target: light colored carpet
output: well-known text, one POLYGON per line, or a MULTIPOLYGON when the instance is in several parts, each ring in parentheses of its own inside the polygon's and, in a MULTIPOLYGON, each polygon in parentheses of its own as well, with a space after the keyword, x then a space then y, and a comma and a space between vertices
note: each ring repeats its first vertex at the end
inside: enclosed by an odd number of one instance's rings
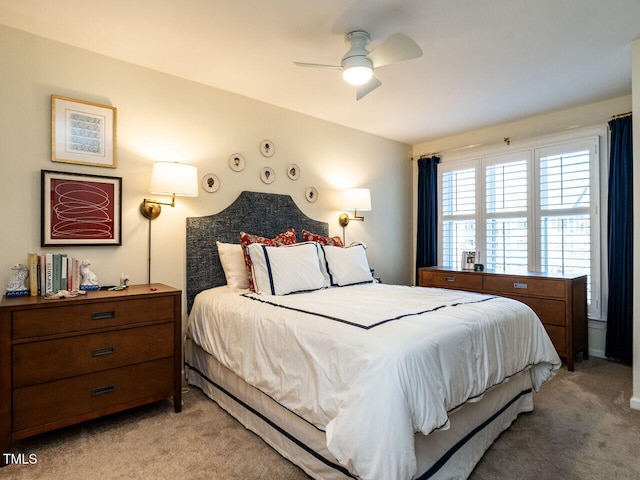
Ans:
MULTIPOLYGON (((169 400, 14 443, 13 453, 36 454, 38 463, 30 465, 11 465, 0 469, 0 478, 8 480, 40 479, 45 480, 125 479, 244 480, 261 479, 306 480, 307 476, 244 428, 196 389, 191 389, 184 397, 184 411, 176 415, 169 400)), ((576 362, 576 372, 570 373, 565 368, 534 397, 535 411, 521 416, 493 445, 470 476, 471 480, 598 480, 602 479, 633 480, 640 479, 640 412, 629 409, 632 386, 632 368, 600 359, 576 362)))
POLYGON ((592 357, 589 361, 577 361, 575 372, 568 372, 565 367, 534 396, 534 411, 520 416, 508 430, 504 432, 487 452, 470 477, 473 480, 507 479, 512 480, 614 480, 640 480, 640 411, 630 409, 629 403, 632 393, 632 367, 592 357))

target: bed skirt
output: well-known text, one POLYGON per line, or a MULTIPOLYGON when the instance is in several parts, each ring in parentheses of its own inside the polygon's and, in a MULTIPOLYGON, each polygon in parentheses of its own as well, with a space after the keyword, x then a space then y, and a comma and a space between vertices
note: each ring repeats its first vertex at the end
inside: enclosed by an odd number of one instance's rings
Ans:
MULTIPOLYGON (((325 433, 285 408, 257 389, 248 384, 187 338, 185 344, 185 369, 188 383, 199 388, 248 429, 255 433, 285 458, 301 468, 306 474, 317 480, 341 480, 358 477, 339 464, 327 449, 325 433)), ((506 382, 487 391, 480 401, 466 404, 450 414, 450 429, 434 432, 426 436, 419 433, 415 434, 415 445, 418 468, 417 479, 465 479, 501 432, 508 428, 521 412, 533 411, 532 387, 528 368, 506 382)))

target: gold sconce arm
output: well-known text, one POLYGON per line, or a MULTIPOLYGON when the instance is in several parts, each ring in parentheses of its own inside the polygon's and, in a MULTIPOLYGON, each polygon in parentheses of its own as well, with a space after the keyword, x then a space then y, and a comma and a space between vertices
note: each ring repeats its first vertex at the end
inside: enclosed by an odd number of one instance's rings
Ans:
POLYGON ((362 216, 358 216, 357 213, 357 209, 354 209, 354 213, 353 217, 349 217, 347 213, 342 213, 339 217, 339 223, 342 227, 346 227, 351 220, 356 221, 364 221, 364 217, 362 216))
POLYGON ((143 216, 148 219, 152 220, 156 218, 160 215, 161 211, 161 205, 167 205, 175 208, 175 195, 172 195, 171 202, 160 202, 155 200, 149 199, 144 199, 140 206, 140 211, 143 216))

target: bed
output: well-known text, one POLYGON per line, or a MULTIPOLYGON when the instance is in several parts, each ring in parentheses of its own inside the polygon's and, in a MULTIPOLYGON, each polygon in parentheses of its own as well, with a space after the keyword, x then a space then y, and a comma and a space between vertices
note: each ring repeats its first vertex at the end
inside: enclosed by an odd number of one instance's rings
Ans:
POLYGON ((233 279, 228 282, 220 261, 228 262, 229 244, 238 243, 240 232, 251 232, 273 240, 284 232, 313 232, 318 239, 328 240, 328 224, 305 217, 289 196, 244 191, 232 205, 216 215, 187 219, 187 299, 189 315, 185 345, 185 368, 189 384, 197 387, 286 458, 316 479, 422 479, 467 478, 490 444, 522 413, 533 410, 533 394, 560 367, 560 361, 539 320, 527 306, 509 299, 467 292, 381 284, 370 277, 363 244, 347 247, 311 242, 299 242, 281 247, 256 243, 247 248, 253 263, 256 293, 237 286, 233 279), (320 278, 312 260, 319 264, 320 278))

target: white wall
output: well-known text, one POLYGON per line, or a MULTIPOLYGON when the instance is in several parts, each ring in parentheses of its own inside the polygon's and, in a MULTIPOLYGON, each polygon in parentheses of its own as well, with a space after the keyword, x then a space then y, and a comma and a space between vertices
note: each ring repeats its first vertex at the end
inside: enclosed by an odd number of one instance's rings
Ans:
MULTIPOLYGON (((634 224, 633 228, 634 234, 634 291, 633 320, 634 337, 633 342, 633 396, 630 402, 632 408, 640 410, 640 305, 637 300, 640 296, 640 170, 640 121, 634 118, 633 125, 634 174, 633 179, 634 224)), ((636 39, 632 44, 632 82, 633 112, 640 112, 640 39, 636 39)))
MULTIPOLYGON (((506 146, 504 138, 509 136, 510 148, 518 149, 518 143, 539 137, 582 129, 589 130, 597 126, 606 126, 612 115, 629 112, 632 106, 631 95, 606 101, 504 124, 489 127, 413 146, 413 158, 423 155, 439 154, 446 162, 446 157, 457 156, 464 154, 490 150, 506 146)), ((605 280, 607 271, 606 254, 607 249, 606 238, 606 212, 608 160, 606 150, 601 153, 601 177, 600 188, 602 226, 601 231, 601 251, 603 255, 600 266, 605 280)), ((606 322, 590 319, 588 334, 589 350, 591 355, 603 357, 605 349, 606 322)), ((414 165, 414 191, 417 190, 417 165, 414 165)), ((603 299, 603 312, 606 312, 606 295, 603 299)), ((601 145, 607 142, 607 138, 601 138, 601 145)), ((415 237, 415 225, 413 239, 415 237)))
POLYGON ((200 179, 205 173, 216 173, 222 184, 217 193, 201 192, 198 198, 178 198, 176 208, 164 207, 161 216, 152 223, 152 280, 185 289, 185 217, 216 213, 230 204, 242 190, 288 193, 307 215, 329 223, 331 234, 339 236, 337 193, 342 187, 359 186, 371 188, 373 209, 365 214, 365 222, 352 222, 347 229, 347 241, 361 240, 367 243, 370 263, 386 283, 411 283, 411 147, 262 103, 237 95, 139 67, 5 27, 0 27, 0 91, 3 99, 0 120, 0 203, 2 207, 0 238, 0 284, 6 285, 12 264, 26 262, 27 252, 62 252, 91 262, 101 284, 118 284, 121 272, 129 275, 132 283, 146 283, 148 224, 137 208, 148 191, 152 163, 159 160, 180 161, 198 166, 200 179), (47 248, 40 247, 40 173, 41 169, 123 177, 123 246, 47 248), (56 94, 117 107, 118 167, 114 169, 51 162, 51 94, 56 94), (243 172, 233 172, 227 165, 229 155, 238 152, 244 155, 247 165, 243 172), (266 160, 257 149, 263 138, 275 143, 276 153, 266 160), (261 167, 273 166, 277 179, 267 186, 258 179, 261 167), (286 178, 286 164, 298 163, 302 174, 296 182, 286 178), (303 194, 308 185, 318 188, 319 198, 315 204, 307 203, 303 194))

